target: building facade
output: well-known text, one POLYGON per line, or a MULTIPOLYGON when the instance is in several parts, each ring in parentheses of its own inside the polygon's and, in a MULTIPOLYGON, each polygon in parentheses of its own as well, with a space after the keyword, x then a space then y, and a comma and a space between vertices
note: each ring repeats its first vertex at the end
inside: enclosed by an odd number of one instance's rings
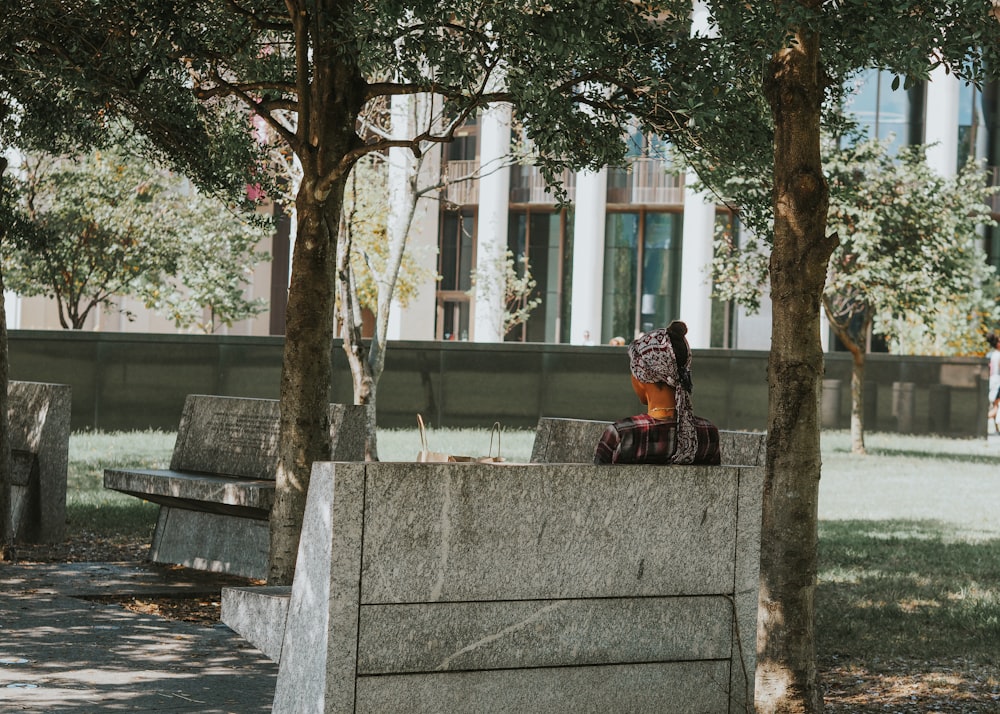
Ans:
MULTIPOLYGON (((749 315, 737 306, 713 300, 709 274, 714 234, 719 224, 732 220, 729 210, 691 188, 693 177, 674 170, 656 138, 628 135, 628 166, 568 174, 562 178, 572 206, 559 210, 536 167, 520 164, 499 169, 479 181, 462 181, 483 165, 501 163, 510 152, 509 115, 489 111, 464 129, 461 138, 445 150, 441 168, 446 181, 437 210, 439 283, 434 287, 436 310, 407 315, 408 337, 415 339, 468 339, 485 343, 499 339, 572 344, 605 343, 619 336, 626 339, 675 319, 686 320, 693 347, 770 348, 770 316, 766 298, 759 314, 749 315), (528 321, 499 338, 476 316, 485 297, 471 285, 471 272, 486 270, 497 257, 497 245, 506 246, 517 262, 526 257, 541 302, 528 321)), ((971 157, 987 165, 995 185, 1000 179, 1000 133, 996 129, 1000 106, 996 84, 981 91, 941 71, 913 90, 891 90, 892 75, 872 70, 859 76, 850 89, 847 109, 871 135, 898 145, 927 143, 927 159, 941 174, 952 175, 971 157)), ((984 247, 992 264, 1000 267, 1000 230, 984 230, 984 247)), ((993 197, 993 213, 1000 216, 1000 199, 993 197)))
MULTIPOLYGON (((407 306, 394 306, 390 320, 389 339, 423 340, 520 341, 577 344, 605 344, 617 337, 626 339, 679 318, 688 323, 691 346, 749 349, 770 348, 770 315, 766 297, 758 315, 713 299, 709 271, 717 225, 733 220, 729 211, 692 188, 694 178, 671 166, 660 140, 636 132, 626 135, 628 167, 568 173, 562 177, 570 207, 560 208, 536 167, 511 161, 515 142, 509 106, 494 106, 463 127, 434 160, 422 164, 428 186, 439 182, 442 188, 419 199, 407 247, 436 279, 427 278, 407 306), (506 307, 503 287, 484 276, 496 274, 510 253, 517 271, 527 265, 536 283, 533 297, 541 299, 528 320, 504 333, 496 328, 506 307)), ((892 76, 872 70, 860 76, 851 89, 847 108, 874 136, 899 144, 928 143, 928 161, 940 172, 953 175, 969 157, 988 165, 994 184, 1000 181, 1000 134, 997 130, 1000 101, 995 83, 981 91, 942 72, 912 90, 891 90, 892 76)), ((270 312, 223 330, 228 334, 282 334, 289 247, 295 237, 285 221, 266 249, 275 260, 261 265, 247 291, 270 300, 270 312)), ((59 327, 53 307, 43 299, 7 296, 8 324, 11 328, 38 329, 59 327)), ((133 322, 110 312, 93 318, 92 330, 175 332, 170 322, 147 314, 139 306, 123 305, 138 317, 133 322)), ((1000 267, 1000 231, 990 228, 982 236, 991 263, 1000 267)), ((1000 199, 994 197, 994 213, 1000 216, 1000 199)))

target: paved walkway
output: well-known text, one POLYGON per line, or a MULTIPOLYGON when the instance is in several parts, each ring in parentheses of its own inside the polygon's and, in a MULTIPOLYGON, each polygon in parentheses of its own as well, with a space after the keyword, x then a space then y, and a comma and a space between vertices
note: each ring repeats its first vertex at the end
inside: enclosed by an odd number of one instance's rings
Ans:
POLYGON ((119 606, 96 603, 85 598, 103 595, 153 595, 218 593, 222 586, 247 582, 227 576, 143 563, 81 563, 53 565, 0 565, 0 712, 75 712, 184 712, 240 714, 270 712, 278 667, 223 624, 207 627, 130 612, 119 606))

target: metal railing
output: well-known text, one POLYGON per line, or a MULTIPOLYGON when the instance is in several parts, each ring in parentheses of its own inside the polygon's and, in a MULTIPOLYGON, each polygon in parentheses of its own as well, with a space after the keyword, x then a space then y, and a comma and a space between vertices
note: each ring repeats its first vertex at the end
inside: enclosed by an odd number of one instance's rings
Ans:
MULTIPOLYGON (((608 203, 681 206, 684 199, 684 176, 671 173, 669 161, 655 158, 637 158, 630 161, 626 169, 610 169, 607 197, 608 203)), ((479 203, 479 165, 477 160, 451 160, 444 165, 442 179, 445 186, 445 200, 456 205, 473 205, 479 203)), ((510 202, 517 204, 555 204, 556 198, 549 190, 538 167, 531 165, 513 165, 511 169, 510 202)), ((575 198, 576 174, 567 170, 562 177, 570 201, 575 198)))
POLYGON ((628 167, 623 169, 612 169, 609 175, 608 190, 608 202, 617 204, 682 205, 684 200, 684 176, 670 172, 670 162, 656 158, 636 158, 629 162, 628 167))
POLYGON ((445 199, 449 202, 460 206, 464 205, 477 204, 479 199, 479 187, 478 174, 479 162, 475 160, 450 160, 444 164, 442 179, 445 185, 445 199))
MULTIPOLYGON (((546 204, 556 204, 556 198, 554 194, 550 192, 539 168, 532 165, 520 165, 512 167, 511 174, 510 203, 546 204)), ((564 171, 561 180, 571 201, 575 198, 576 174, 570 171, 564 171)))

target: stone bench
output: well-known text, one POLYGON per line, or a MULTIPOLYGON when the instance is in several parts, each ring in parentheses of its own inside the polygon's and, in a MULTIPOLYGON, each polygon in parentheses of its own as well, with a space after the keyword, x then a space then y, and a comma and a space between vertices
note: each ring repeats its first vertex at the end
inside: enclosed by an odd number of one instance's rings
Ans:
MULTIPOLYGON (((592 463, 596 446, 609 422, 604 421, 541 417, 537 426, 530 460, 534 463, 592 463)), ((723 465, 763 465, 766 451, 766 433, 719 430, 722 461, 723 465)))
POLYGON ((513 712, 581 713, 682 711, 744 713, 753 696, 763 466, 596 466, 591 464, 327 463, 314 464, 292 588, 228 588, 223 591, 223 621, 280 663, 273 712, 513 712))
POLYGON ((70 385, 19 381, 9 381, 8 386, 8 414, 11 448, 11 509, 16 539, 25 542, 59 542, 65 538, 67 477, 71 411, 71 389, 70 385))
MULTIPOLYGON (((262 578, 266 577, 269 542, 268 518, 273 500, 278 457, 279 410, 277 400, 189 395, 185 401, 169 469, 104 469, 104 486, 161 505, 149 555, 154 562, 178 564, 198 569, 262 578)), ((330 404, 330 450, 336 460, 364 460, 364 407, 330 404)))

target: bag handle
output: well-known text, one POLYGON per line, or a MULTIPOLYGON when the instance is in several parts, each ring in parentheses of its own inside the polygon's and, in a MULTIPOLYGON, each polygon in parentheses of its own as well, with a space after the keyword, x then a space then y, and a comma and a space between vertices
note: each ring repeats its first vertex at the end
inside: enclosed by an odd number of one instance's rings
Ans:
POLYGON ((500 421, 495 421, 491 431, 491 437, 488 456, 493 459, 493 441, 494 435, 496 436, 497 450, 496 459, 497 461, 501 460, 501 446, 500 442, 501 428, 500 421))
POLYGON ((423 420, 421 414, 417 413, 417 419, 419 430, 419 436, 421 443, 421 449, 424 451, 428 451, 427 439, 426 434, 424 421, 423 420))

